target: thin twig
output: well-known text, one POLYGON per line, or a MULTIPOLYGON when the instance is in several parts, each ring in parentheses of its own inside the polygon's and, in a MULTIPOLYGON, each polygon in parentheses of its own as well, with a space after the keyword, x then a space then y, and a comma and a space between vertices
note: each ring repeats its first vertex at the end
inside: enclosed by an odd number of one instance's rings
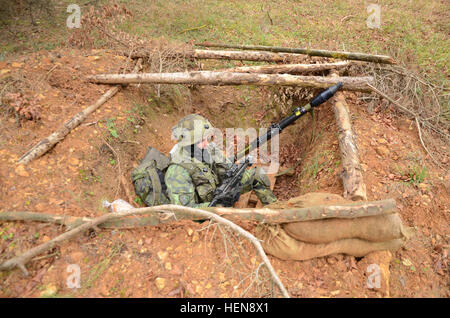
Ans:
POLYGON ((183 30, 180 32, 178 33, 180 34, 191 31, 199 30, 203 28, 207 27, 207 25, 202 25, 202 26, 190 28, 183 30))
POLYGON ((440 164, 432 155, 425 145, 424 140, 423 142, 422 135, 420 125, 418 118, 416 116, 415 120, 418 131, 419 136, 421 143, 423 147, 430 157, 439 167, 443 168, 440 164))

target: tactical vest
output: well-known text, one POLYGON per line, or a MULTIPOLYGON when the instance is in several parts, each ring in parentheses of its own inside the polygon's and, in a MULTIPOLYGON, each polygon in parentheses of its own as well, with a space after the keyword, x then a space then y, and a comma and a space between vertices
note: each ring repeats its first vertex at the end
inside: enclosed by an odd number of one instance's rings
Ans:
POLYGON ((170 203, 167 192, 167 187, 165 183, 165 173, 170 165, 178 165, 187 170, 190 176, 196 190, 197 199, 202 202, 207 202, 211 200, 219 180, 212 168, 207 164, 193 158, 182 156, 177 156, 177 162, 170 161, 169 158, 154 148, 149 147, 147 153, 137 168, 133 169, 131 177, 135 188, 136 193, 143 202, 148 206, 155 206, 170 203))
POLYGON ((216 188, 219 183, 219 179, 217 175, 213 169, 211 165, 191 157, 187 154, 181 149, 176 146, 171 150, 171 160, 170 165, 178 165, 182 167, 187 170, 190 176, 196 190, 197 201, 202 202, 209 202, 213 197, 214 192, 216 188))

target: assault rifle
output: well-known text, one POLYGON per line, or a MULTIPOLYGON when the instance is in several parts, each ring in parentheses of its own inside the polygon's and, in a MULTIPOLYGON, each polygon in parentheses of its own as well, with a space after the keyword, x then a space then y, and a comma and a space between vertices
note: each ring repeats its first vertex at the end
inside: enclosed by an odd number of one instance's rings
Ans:
POLYGON ((247 156, 243 162, 238 164, 233 164, 231 168, 226 172, 224 180, 220 186, 216 188, 215 192, 214 197, 208 206, 214 206, 218 204, 225 206, 232 206, 234 202, 238 201, 240 196, 241 186, 241 181, 243 174, 247 168, 251 166, 253 160, 251 156, 247 156))
POLYGON ((301 107, 297 107, 290 116, 283 119, 279 122, 271 125, 266 134, 262 135, 251 142, 246 148, 228 159, 233 163, 232 167, 226 172, 225 177, 221 185, 216 190, 213 198, 209 205, 210 206, 214 206, 218 204, 225 206, 231 206, 239 199, 241 187, 241 180, 246 168, 252 166, 252 156, 247 156, 243 162, 238 164, 234 163, 250 152, 269 140, 274 136, 280 133, 283 129, 292 124, 299 118, 310 111, 314 108, 322 104, 332 97, 342 85, 342 81, 334 85, 323 91, 316 96, 307 104, 301 107))

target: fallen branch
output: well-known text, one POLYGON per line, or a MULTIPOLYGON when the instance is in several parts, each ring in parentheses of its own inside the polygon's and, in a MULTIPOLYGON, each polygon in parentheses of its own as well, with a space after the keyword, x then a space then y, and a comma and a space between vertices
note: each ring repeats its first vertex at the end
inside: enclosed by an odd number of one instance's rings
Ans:
MULTIPOLYGON (((218 59, 248 61, 274 62, 287 63, 298 63, 304 60, 304 56, 299 54, 281 53, 276 53, 260 51, 232 51, 210 50, 205 50, 193 49, 195 50, 183 51, 178 51, 172 52, 168 57, 176 58, 205 59, 218 59)), ((121 53, 132 58, 148 58, 153 52, 139 51, 131 54, 127 52, 123 52, 121 53)))
POLYGON ((64 241, 74 237, 80 233, 92 228, 93 228, 107 220, 116 215, 106 214, 85 223, 71 230, 60 235, 53 239, 35 247, 0 264, 0 271, 5 270, 11 270, 17 267, 17 268, 21 269, 25 276, 28 276, 28 272, 25 266, 30 260, 46 251, 53 249, 57 245, 64 241))
POLYGON ((423 140, 420 125, 419 121, 417 117, 415 117, 415 120, 418 132, 419 137, 421 144, 430 157, 439 167, 443 168, 440 164, 432 155, 425 145, 424 141, 423 140))
MULTIPOLYGON (((102 105, 116 94, 120 89, 120 85, 111 88, 104 94, 99 98, 95 104, 91 105, 78 113, 69 120, 55 132, 40 141, 23 155, 19 159, 17 163, 20 164, 27 164, 36 158, 40 157, 52 148, 75 128, 81 124, 87 117, 89 115, 99 108, 102 105)), ((134 69, 133 72, 136 73, 140 70, 142 60, 138 60, 134 69)))
POLYGON ((296 74, 310 72, 314 72, 326 70, 342 68, 350 65, 349 61, 342 61, 334 63, 307 64, 278 64, 272 65, 250 66, 237 67, 233 68, 223 69, 219 71, 229 72, 248 73, 278 74, 282 73, 287 74, 296 74))
POLYGON ((234 44, 212 43, 206 42, 196 44, 196 46, 209 47, 213 47, 230 48, 246 50, 254 50, 274 52, 280 52, 291 53, 304 54, 312 56, 316 56, 327 57, 338 59, 355 60, 379 63, 396 64, 396 63, 390 56, 378 55, 374 55, 370 54, 353 52, 335 51, 313 49, 301 48, 290 48, 273 46, 251 45, 238 45, 234 44))
POLYGON ((367 84, 373 82, 373 77, 341 77, 333 78, 318 76, 297 76, 286 74, 256 74, 225 72, 203 71, 194 71, 192 72, 164 73, 121 74, 109 74, 93 75, 87 77, 91 82, 109 84, 123 84, 140 83, 163 84, 180 84, 203 85, 249 85, 270 86, 274 85, 289 86, 296 86, 318 88, 326 88, 339 82, 343 83, 342 90, 369 92, 371 91, 367 84))
MULTIPOLYGON (((359 202, 335 205, 325 205, 303 208, 278 209, 272 208, 252 208, 240 209, 217 207, 202 208, 201 210, 211 212, 225 218, 233 221, 244 220, 275 224, 333 218, 354 218, 394 213, 396 210, 395 200, 391 199, 386 200, 369 202, 359 202)), ((181 211, 176 211, 173 218, 163 218, 158 214, 143 216, 138 218, 134 215, 131 217, 122 216, 118 219, 107 220, 98 227, 102 228, 131 228, 147 226, 154 226, 179 220, 199 220, 202 218, 195 218, 192 214, 181 211)), ((85 217, 79 217, 55 215, 45 213, 29 212, 0 212, 0 221, 31 221, 60 224, 72 229, 82 224, 93 220, 85 217)), ((168 205, 164 205, 150 208, 138 208, 133 211, 137 212, 156 211, 167 210, 168 205)))
MULTIPOLYGON (((338 129, 338 139, 342 162, 342 171, 341 176, 344 188, 344 198, 349 198, 354 201, 363 200, 367 200, 366 191, 366 187, 363 180, 361 164, 360 164, 358 148, 356 138, 352 129, 348 107, 343 93, 338 91, 335 95, 333 108, 338 129)), ((334 78, 339 78, 338 74, 334 72, 331 76, 334 78)))
POLYGON ((177 205, 166 205, 164 206, 130 210, 122 214, 106 214, 85 223, 69 231, 64 233, 49 241, 33 248, 23 253, 4 262, 0 266, 0 270, 10 270, 17 267, 21 269, 24 274, 28 277, 28 272, 25 266, 31 259, 44 252, 53 248, 58 244, 75 236, 87 230, 95 227, 107 221, 133 215, 139 215, 151 213, 158 213, 166 210, 164 218, 170 218, 174 216, 176 212, 181 212, 189 214, 202 219, 207 218, 228 226, 236 232, 249 240, 255 247, 269 271, 274 282, 280 290, 284 297, 290 297, 287 291, 273 268, 258 239, 251 234, 232 222, 211 212, 201 210, 177 205))
POLYGON ((190 55, 191 58, 200 59, 217 59, 255 61, 273 62, 286 63, 291 63, 300 62, 304 60, 304 56, 298 54, 282 53, 277 53, 258 51, 231 51, 209 50, 203 50, 195 49, 190 55))

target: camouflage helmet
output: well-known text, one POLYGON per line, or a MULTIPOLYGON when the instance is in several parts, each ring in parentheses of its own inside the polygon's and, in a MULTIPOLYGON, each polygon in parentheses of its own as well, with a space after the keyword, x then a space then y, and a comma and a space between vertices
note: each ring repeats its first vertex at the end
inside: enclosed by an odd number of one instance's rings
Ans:
POLYGON ((181 119, 172 129, 172 134, 173 138, 177 141, 180 146, 188 146, 199 142, 206 138, 210 137, 213 133, 214 129, 210 122, 205 118, 197 114, 190 114, 181 119))

